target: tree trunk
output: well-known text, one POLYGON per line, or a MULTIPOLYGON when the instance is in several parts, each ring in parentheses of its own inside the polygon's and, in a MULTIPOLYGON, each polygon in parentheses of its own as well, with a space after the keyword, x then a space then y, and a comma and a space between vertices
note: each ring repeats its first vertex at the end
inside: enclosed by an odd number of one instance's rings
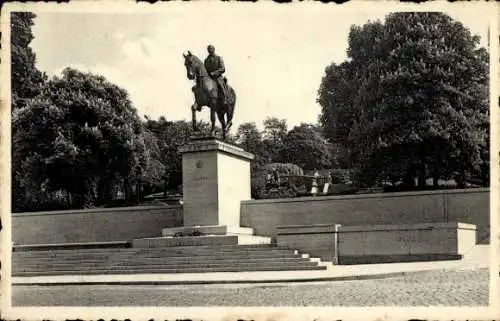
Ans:
POLYGON ((72 198, 71 194, 69 190, 66 190, 67 198, 68 208, 71 208, 72 206, 72 198))
POLYGON ((433 186, 435 189, 439 188, 439 176, 435 175, 433 177, 433 186))
POLYGON ((125 202, 127 202, 128 201, 130 196, 129 189, 129 182, 128 178, 124 178, 123 181, 124 194, 125 202))
POLYGON ((138 182, 136 185, 136 203, 138 204, 140 203, 141 193, 141 182, 138 182))
POLYGON ((465 188, 465 171, 464 169, 460 169, 460 173, 457 175, 455 179, 457 183, 457 188, 461 189, 465 188))
POLYGON ((438 161, 435 161, 433 168, 432 175, 433 183, 433 187, 436 189, 440 188, 439 187, 440 172, 441 172, 438 164, 435 163, 438 161))
POLYGON ((426 155, 424 147, 421 148, 423 148, 420 153, 420 162, 418 172, 418 188, 421 189, 425 189, 426 185, 426 155))
POLYGON ((487 165, 481 165, 481 170, 482 184, 484 187, 488 187, 490 183, 489 170, 489 166, 487 165))
POLYGON ((413 190, 415 189, 414 172, 412 169, 409 169, 405 174, 403 180, 403 185, 404 185, 406 189, 413 190))

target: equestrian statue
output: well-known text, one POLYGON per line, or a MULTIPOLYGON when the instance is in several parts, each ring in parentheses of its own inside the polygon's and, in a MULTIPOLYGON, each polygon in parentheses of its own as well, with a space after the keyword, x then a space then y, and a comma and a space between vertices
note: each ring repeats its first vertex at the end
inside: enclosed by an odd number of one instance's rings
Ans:
POLYGON ((189 51, 185 54, 183 54, 185 62, 184 62, 187 72, 187 78, 191 80, 195 80, 195 84, 192 89, 195 99, 195 103, 191 106, 192 116, 192 125, 194 131, 198 131, 196 117, 196 112, 200 112, 203 106, 210 107, 211 135, 214 136, 215 130, 215 119, 217 114, 222 130, 222 139, 226 140, 226 135, 231 127, 236 99, 235 91, 227 83, 227 79, 223 76, 225 69, 223 58, 215 54, 215 50, 214 46, 210 45, 207 47, 208 55, 204 63, 189 51))

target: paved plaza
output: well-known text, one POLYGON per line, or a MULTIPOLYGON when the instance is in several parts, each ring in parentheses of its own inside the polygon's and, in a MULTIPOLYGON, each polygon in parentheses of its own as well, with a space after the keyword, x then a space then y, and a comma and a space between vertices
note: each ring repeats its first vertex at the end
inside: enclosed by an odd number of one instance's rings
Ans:
POLYGON ((296 283, 186 285, 56 285, 52 286, 20 285, 13 286, 13 306, 190 306, 396 306, 488 306, 488 286, 489 274, 486 268, 442 271, 430 271, 398 277, 364 280, 296 283))

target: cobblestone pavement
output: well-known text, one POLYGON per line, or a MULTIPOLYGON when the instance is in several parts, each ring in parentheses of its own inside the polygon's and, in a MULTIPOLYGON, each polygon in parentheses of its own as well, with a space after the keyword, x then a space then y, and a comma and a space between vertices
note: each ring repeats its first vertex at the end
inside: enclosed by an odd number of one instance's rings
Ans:
POLYGON ((200 285, 81 285, 56 286, 13 286, 13 306, 214 306, 383 306, 473 306, 488 305, 488 281, 489 277, 487 268, 478 270, 448 271, 431 271, 399 277, 366 280, 296 283, 252 284, 200 285))

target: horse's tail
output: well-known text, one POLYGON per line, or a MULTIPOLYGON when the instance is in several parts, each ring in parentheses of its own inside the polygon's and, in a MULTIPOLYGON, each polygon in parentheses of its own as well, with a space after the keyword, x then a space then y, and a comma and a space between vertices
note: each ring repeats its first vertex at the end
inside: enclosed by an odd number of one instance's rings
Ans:
POLYGON ((228 132, 232 125, 232 120, 234 113, 235 106, 236 100, 236 94, 233 88, 229 86, 228 87, 228 93, 230 97, 228 97, 228 104, 224 105, 226 106, 225 114, 226 112, 226 122, 225 131, 228 132))
POLYGON ((232 120, 234 112, 236 101, 237 98, 234 89, 231 87, 229 87, 230 95, 231 96, 229 106, 228 104, 228 109, 227 113, 228 117, 228 120, 232 120))

